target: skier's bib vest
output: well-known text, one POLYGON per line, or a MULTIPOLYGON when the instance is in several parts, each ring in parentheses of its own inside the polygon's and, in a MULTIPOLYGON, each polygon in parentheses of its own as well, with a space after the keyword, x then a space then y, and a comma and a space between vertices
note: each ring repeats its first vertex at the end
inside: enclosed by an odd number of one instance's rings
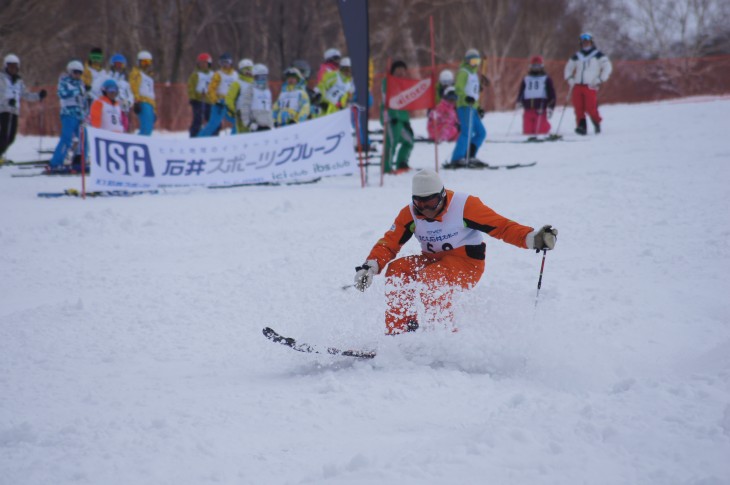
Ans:
POLYGON ((465 87, 465 95, 473 98, 476 100, 479 96, 480 86, 479 77, 477 73, 471 72, 466 69, 462 69, 468 74, 467 81, 465 87))
POLYGON ((102 95, 101 89, 102 85, 106 80, 110 78, 109 73, 105 70, 96 70, 92 68, 89 68, 92 77, 92 81, 90 91, 91 96, 96 99, 102 95))
POLYGON ((113 105, 107 102, 102 102, 103 106, 101 120, 101 129, 119 133, 124 132, 121 115, 122 113, 121 107, 119 103, 113 105))
POLYGON ((417 218, 413 204, 410 204, 410 210, 415 222, 415 229, 414 234, 421 245, 422 253, 429 254, 442 252, 469 245, 480 245, 483 240, 482 235, 479 231, 465 227, 464 222, 464 209, 468 194, 455 192, 447 210, 440 221, 429 221, 417 218))
POLYGON ((204 94, 207 93, 208 87, 214 73, 210 70, 206 72, 200 71, 197 72, 197 77, 196 92, 204 94))
POLYGON ((272 97, 271 93, 269 89, 253 89, 252 107, 252 111, 270 111, 272 107, 272 97))
POLYGON ((130 108, 134 101, 130 85, 123 72, 111 72, 111 78, 114 79, 118 86, 118 92, 117 100, 120 104, 123 111, 129 111, 130 108))
POLYGON ((243 80, 239 78, 236 82, 239 84, 240 88, 238 97, 237 97, 235 105, 238 112, 243 112, 245 107, 246 94, 249 90, 253 90, 253 83, 243 80))
POLYGON ((139 93, 141 97, 144 97, 155 100, 154 86, 154 82, 153 78, 148 75, 144 72, 140 70, 141 76, 141 81, 139 89, 139 93))
POLYGON ((279 97, 278 101, 279 105, 279 109, 285 110, 292 110, 298 113, 300 109, 300 100, 301 94, 299 90, 296 89, 291 91, 282 91, 279 97))
POLYGON ((547 75, 535 76, 531 76, 527 75, 524 79, 525 84, 524 99, 547 99, 547 89, 546 85, 547 75))
POLYGON ((342 77, 342 75, 338 72, 336 76, 336 82, 325 92, 325 97, 330 104, 337 104, 345 94, 352 91, 352 81, 346 82, 342 77))
POLYGON ((228 73, 223 72, 225 71, 218 71, 220 78, 220 82, 217 88, 217 92, 218 96, 225 96, 228 92, 230 85, 238 79, 238 75, 235 70, 228 73))

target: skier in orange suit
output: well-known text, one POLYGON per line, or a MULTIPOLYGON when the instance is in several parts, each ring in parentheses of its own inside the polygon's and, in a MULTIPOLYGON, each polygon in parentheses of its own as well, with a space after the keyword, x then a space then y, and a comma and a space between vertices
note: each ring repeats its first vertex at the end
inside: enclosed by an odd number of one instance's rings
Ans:
POLYGON ((482 239, 482 232, 520 248, 543 250, 554 249, 558 230, 547 224, 538 230, 517 223, 498 214, 473 195, 446 190, 438 174, 429 170, 422 170, 413 175, 412 202, 401 210, 390 229, 374 246, 363 264, 356 268, 355 285, 361 292, 370 286, 374 277, 387 265, 385 286, 387 302, 385 318, 386 334, 397 334, 416 330, 420 323, 440 323, 453 326, 452 298, 456 291, 474 288, 484 272, 486 246, 482 239), (395 259, 402 246, 415 234, 423 253, 395 259), (423 309, 419 315, 419 300, 423 309))

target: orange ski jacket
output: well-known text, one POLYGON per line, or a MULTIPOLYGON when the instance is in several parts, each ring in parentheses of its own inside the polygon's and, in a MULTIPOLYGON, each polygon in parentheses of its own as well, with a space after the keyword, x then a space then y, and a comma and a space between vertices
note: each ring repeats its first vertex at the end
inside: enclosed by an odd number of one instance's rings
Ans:
MULTIPOLYGON (((463 211, 463 221, 464 227, 471 231, 479 231, 518 247, 527 249, 526 236, 533 231, 532 227, 522 225, 502 216, 486 205, 477 197, 468 194, 463 211)), ((379 273, 392 260, 396 257, 403 245, 411 239, 415 232, 417 220, 427 220, 423 216, 412 210, 411 203, 400 211, 391 227, 373 247, 367 259, 372 259, 378 262, 379 273), (415 220, 413 213, 417 214, 415 220)), ((485 260, 486 246, 483 241, 481 244, 460 246, 453 249, 430 252, 423 251, 422 253, 439 259, 447 254, 480 260, 485 260)), ((441 222, 449 210, 454 194, 452 190, 447 190, 445 206, 441 213, 433 220, 441 222)))

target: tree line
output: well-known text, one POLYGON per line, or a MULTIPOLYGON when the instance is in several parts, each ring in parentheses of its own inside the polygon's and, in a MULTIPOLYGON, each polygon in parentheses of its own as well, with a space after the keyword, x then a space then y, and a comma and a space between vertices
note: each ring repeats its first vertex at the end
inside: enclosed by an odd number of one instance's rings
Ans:
MULTIPOLYGON (((32 86, 54 84, 70 59, 85 60, 90 48, 101 47, 108 56, 121 51, 132 64, 141 49, 153 53, 157 82, 184 83, 199 52, 208 52, 215 58, 227 51, 237 59, 248 57, 268 65, 274 79, 295 59, 306 59, 315 70, 328 46, 347 50, 335 0, 125 0, 3 0, 0 22, 3 55, 13 51, 21 57, 23 75, 32 86)), ((730 15, 730 2, 723 0, 473 0, 369 0, 370 52, 377 72, 386 72, 388 59, 402 59, 411 67, 424 67, 431 63, 429 17, 434 18, 437 65, 459 61, 467 48, 474 47, 495 60, 543 55, 547 59, 567 59, 578 47, 577 37, 583 31, 594 32, 598 46, 614 59, 693 57, 730 53, 730 31, 723 23, 730 15)), ((490 73, 498 77, 501 68, 498 61, 490 65, 490 73)))

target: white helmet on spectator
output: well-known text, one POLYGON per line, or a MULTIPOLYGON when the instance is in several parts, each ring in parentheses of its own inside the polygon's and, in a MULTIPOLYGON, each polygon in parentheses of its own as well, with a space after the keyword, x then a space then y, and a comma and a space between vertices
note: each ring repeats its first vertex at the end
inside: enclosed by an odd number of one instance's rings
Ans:
POLYGON ((340 64, 340 68, 345 68, 343 67, 350 68, 351 68, 351 59, 348 57, 344 57, 343 59, 342 57, 340 64))
POLYGON ((84 70, 84 65, 78 60, 73 60, 68 63, 66 67, 66 71, 70 74, 74 71, 79 71, 83 72, 84 70))
POLYGON ((4 67, 7 67, 9 63, 10 64, 17 64, 19 68, 20 66, 20 61, 18 56, 14 54, 9 54, 5 56, 4 61, 4 67))
POLYGON ((253 67, 253 75, 256 76, 265 76, 269 74, 269 70, 268 69, 265 65, 261 64, 255 64, 253 67))
POLYGON ((151 61, 153 58, 150 52, 145 50, 138 52, 137 59, 139 61, 143 60, 147 60, 151 61))
POLYGON ((439 77, 439 82, 443 85, 453 85, 454 83, 454 76, 451 70, 445 69, 440 72, 439 77))
POLYGON ((334 48, 328 48, 324 53, 324 60, 328 60, 336 58, 340 58, 342 57, 341 53, 338 49, 334 48))
POLYGON ((238 69, 241 70, 248 68, 253 68, 254 64, 251 59, 245 58, 241 60, 240 60, 238 64, 238 69))

